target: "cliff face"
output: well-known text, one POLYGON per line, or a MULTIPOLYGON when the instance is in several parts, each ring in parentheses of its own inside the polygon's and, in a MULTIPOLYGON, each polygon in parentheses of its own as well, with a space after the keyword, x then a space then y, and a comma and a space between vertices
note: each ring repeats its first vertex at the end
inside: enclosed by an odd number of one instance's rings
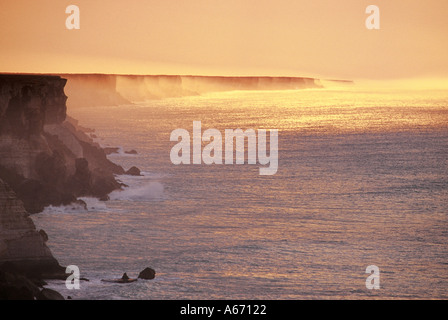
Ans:
POLYGON ((319 80, 310 78, 286 77, 230 77, 208 76, 130 76, 116 75, 116 91, 125 98, 131 101, 140 101, 150 99, 154 99, 198 95, 214 92, 230 91, 235 90, 286 90, 310 88, 316 88, 320 87, 319 80))
POLYGON ((30 275, 34 275, 38 276, 64 273, 63 269, 52 255, 49 248, 45 244, 46 240, 45 233, 37 231, 33 222, 29 217, 21 201, 16 196, 12 189, 0 179, 0 266, 6 263, 17 272, 20 271, 30 275))
POLYGON ((236 77, 202 76, 158 75, 115 75, 93 74, 65 74, 61 76, 67 79, 66 92, 69 97, 67 103, 70 108, 113 105, 128 104, 134 102, 155 99, 198 95, 213 92, 237 90, 287 90, 323 87, 318 79, 297 77, 236 77))
POLYGON ((39 135, 42 131, 44 124, 49 123, 60 123, 65 120, 66 110, 66 96, 63 90, 67 80, 54 76, 9 75, 0 75, 0 134, 8 133, 20 137, 29 137, 33 135, 39 135))
POLYGON ((123 97, 116 89, 116 85, 117 79, 115 75, 91 74, 84 75, 80 74, 73 74, 69 75, 59 75, 68 80, 65 90, 68 97, 67 104, 69 108, 96 106, 111 105, 130 104, 131 102, 123 97))
POLYGON ((123 168, 112 163, 106 158, 104 151, 87 136, 76 127, 73 122, 66 121, 66 96, 64 92, 65 80, 58 76, 24 75, 0 75, 0 178, 10 186, 24 203, 26 210, 31 213, 40 212, 47 205, 59 205, 74 202, 78 196, 95 196, 106 200, 107 194, 121 186, 114 178, 114 174, 124 174, 123 168))
POLYGON ((38 153, 43 152, 50 153, 51 151, 45 138, 43 128, 46 123, 61 123, 65 120, 66 108, 66 97, 63 90, 66 80, 59 77, 7 75, 0 75, 0 165, 11 169, 27 178, 34 175, 32 169, 34 161, 38 153))

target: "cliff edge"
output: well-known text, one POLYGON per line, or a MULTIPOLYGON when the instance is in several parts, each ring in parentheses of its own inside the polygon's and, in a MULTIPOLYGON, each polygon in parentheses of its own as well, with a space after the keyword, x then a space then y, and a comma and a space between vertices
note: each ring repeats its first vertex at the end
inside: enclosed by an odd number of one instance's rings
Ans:
POLYGON ((299 77, 289 77, 243 76, 239 77, 225 76, 202 76, 180 75, 131 75, 97 74, 57 74, 68 80, 65 90, 69 97, 67 101, 69 108, 115 105, 128 104, 147 100, 200 95, 213 92, 220 92, 238 90, 291 90, 323 87, 319 79, 299 77))
POLYGON ((65 268, 61 267, 46 244, 48 237, 43 230, 37 230, 29 214, 39 212, 49 205, 66 205, 76 201, 79 196, 92 196, 106 200, 111 191, 121 188, 122 184, 115 179, 115 174, 124 174, 123 168, 107 160, 104 150, 79 128, 76 120, 68 118, 66 114, 66 97, 64 90, 67 80, 58 76, 7 74, 0 74, 0 299, 64 299, 61 295, 49 289, 40 289, 44 283, 42 279, 65 279, 65 268))
POLYGON ((108 160, 102 148, 79 129, 73 119, 66 119, 66 97, 64 90, 67 80, 57 76, 35 75, 9 75, 0 75, 0 178, 9 185, 23 202, 26 210, 30 213, 41 212, 47 205, 67 205, 75 201, 81 196, 92 196, 107 200, 109 193, 121 187, 120 183, 116 181, 114 175, 124 173, 124 169, 108 160))

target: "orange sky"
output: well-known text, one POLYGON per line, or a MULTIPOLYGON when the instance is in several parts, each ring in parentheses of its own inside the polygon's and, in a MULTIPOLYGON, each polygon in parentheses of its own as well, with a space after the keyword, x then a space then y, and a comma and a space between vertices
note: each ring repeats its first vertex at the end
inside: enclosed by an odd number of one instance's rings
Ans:
POLYGON ((311 76, 354 79, 381 79, 419 77, 448 77, 448 0, 258 0, 109 0, 105 1, 95 0, 0 0, 0 72, 109 73, 154 74, 259 75, 311 76), (365 25, 365 8, 372 3, 381 9, 381 30, 366 30, 365 25), (67 30, 65 8, 72 3, 78 5, 81 13, 81 30, 67 30))

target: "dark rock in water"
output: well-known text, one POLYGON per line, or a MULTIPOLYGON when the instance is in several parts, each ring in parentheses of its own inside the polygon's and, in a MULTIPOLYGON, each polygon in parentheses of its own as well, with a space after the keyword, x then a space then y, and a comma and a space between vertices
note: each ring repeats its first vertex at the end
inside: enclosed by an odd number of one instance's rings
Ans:
POLYGON ((119 148, 117 147, 107 147, 103 148, 103 149, 106 155, 114 154, 115 153, 119 153, 119 148))
POLYGON ((133 155, 138 154, 136 150, 133 149, 129 151, 125 151, 126 154, 135 154, 133 155))
POLYGON ((147 280, 151 280, 155 278, 155 275, 156 273, 154 269, 148 267, 139 273, 138 278, 147 280))
POLYGON ((40 229, 39 232, 40 236, 41 235, 44 242, 47 242, 49 238, 48 237, 47 233, 42 229, 40 229))
POLYGON ((112 283, 127 284, 132 283, 138 281, 138 279, 125 279, 119 278, 121 279, 103 279, 100 281, 105 282, 112 283))
POLYGON ((123 284, 130 283, 137 281, 139 279, 132 279, 128 277, 127 273, 124 273, 122 277, 119 279, 104 279, 100 280, 103 282, 115 283, 119 283, 123 284))
POLYGON ((126 172, 125 174, 130 175, 137 176, 141 176, 141 170, 134 166, 132 167, 127 171, 126 172))
POLYGON ((63 296, 61 294, 54 290, 46 288, 44 288, 37 296, 37 300, 65 300, 63 296))

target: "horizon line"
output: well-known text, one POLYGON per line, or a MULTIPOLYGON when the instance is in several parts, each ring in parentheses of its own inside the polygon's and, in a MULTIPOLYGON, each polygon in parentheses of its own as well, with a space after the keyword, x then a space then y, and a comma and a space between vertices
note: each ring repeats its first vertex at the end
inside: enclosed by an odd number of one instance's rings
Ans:
POLYGON ((103 75, 126 76, 142 76, 165 77, 193 77, 216 78, 280 78, 307 79, 328 81, 341 82, 354 83, 354 80, 350 79, 332 79, 315 77, 305 76, 279 76, 265 75, 261 76, 251 75, 238 75, 234 76, 230 75, 217 75, 183 74, 143 74, 121 73, 101 73, 97 72, 91 73, 84 73, 60 72, 54 73, 50 72, 46 73, 26 72, 1 72, 0 70, 0 75, 46 75, 50 76, 55 75, 59 76, 62 75, 103 75))

